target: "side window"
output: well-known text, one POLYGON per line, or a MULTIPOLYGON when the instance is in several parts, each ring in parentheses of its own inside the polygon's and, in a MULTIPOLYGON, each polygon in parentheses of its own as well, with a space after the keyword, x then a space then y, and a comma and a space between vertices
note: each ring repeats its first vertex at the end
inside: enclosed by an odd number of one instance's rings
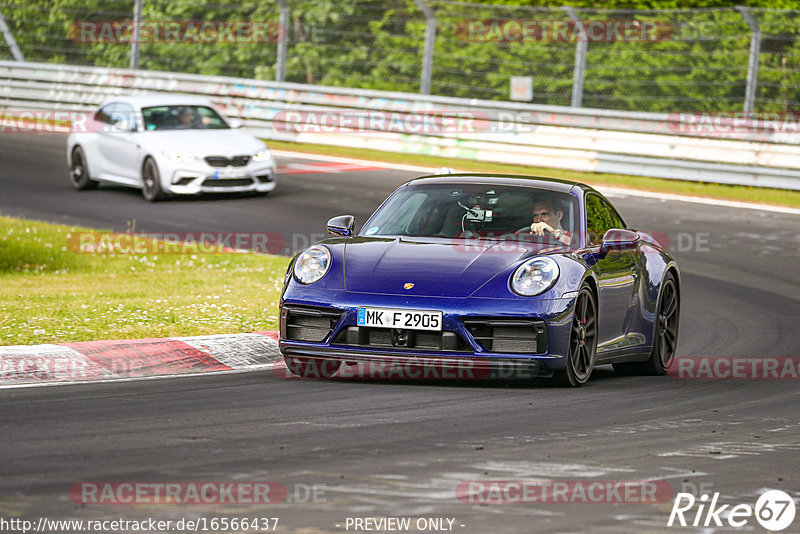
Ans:
POLYGON ((103 107, 94 114, 94 120, 109 125, 113 124, 112 118, 112 114, 117 105, 116 103, 111 103, 103 107))
POLYGON ((620 229, 626 229, 628 228, 624 221, 623 221, 621 217, 614 207, 609 204, 604 202, 610 215, 613 226, 613 228, 620 229))
POLYGON ((606 202, 598 196, 590 193, 586 198, 587 236, 587 241, 590 246, 595 245, 601 245, 604 234, 610 229, 614 227, 614 221, 609 210, 606 202))
POLYGON ((127 126, 129 130, 136 126, 136 121, 134 109, 132 106, 122 103, 118 103, 111 111, 111 120, 113 125, 119 122, 124 122, 127 126))

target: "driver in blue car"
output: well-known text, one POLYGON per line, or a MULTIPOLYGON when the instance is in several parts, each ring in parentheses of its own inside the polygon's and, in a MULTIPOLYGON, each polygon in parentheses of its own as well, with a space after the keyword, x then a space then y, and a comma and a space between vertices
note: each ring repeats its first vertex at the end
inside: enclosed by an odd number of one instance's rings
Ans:
POLYGON ((557 208, 554 202, 549 199, 540 199, 535 201, 533 208, 533 222, 530 227, 530 233, 540 236, 550 235, 555 239, 565 245, 570 245, 571 241, 571 234, 562 227, 561 223, 563 216, 563 210, 557 208))

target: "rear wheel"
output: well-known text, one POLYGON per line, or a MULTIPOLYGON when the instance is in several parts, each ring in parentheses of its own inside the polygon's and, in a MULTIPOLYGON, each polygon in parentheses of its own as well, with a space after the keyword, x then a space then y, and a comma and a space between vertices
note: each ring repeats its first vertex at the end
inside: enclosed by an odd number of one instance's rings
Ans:
POLYGON ((150 202, 158 201, 163 199, 165 195, 161 186, 160 175, 156 163, 152 158, 148 157, 144 163, 142 171, 142 193, 145 199, 150 202))
POLYGON ((89 172, 89 168, 83 151, 80 146, 76 146, 71 153, 70 164, 70 179, 73 186, 79 190, 85 190, 96 189, 98 186, 98 182, 91 179, 89 172))
POLYGON ((595 300, 591 290, 588 285, 584 284, 579 292, 575 305, 573 317, 568 356, 565 369, 556 376, 562 385, 572 387, 581 386, 587 382, 595 365, 597 342, 597 309, 595 300))
POLYGON ((332 360, 286 356, 284 358, 287 368, 295 375, 301 378, 332 378, 340 368, 342 362, 337 360, 332 360))
POLYGON ((649 359, 643 362, 635 362, 614 364, 615 371, 621 374, 654 375, 664 375, 673 363, 677 345, 680 305, 677 284, 672 273, 668 273, 663 281, 658 304, 653 340, 653 345, 649 359))

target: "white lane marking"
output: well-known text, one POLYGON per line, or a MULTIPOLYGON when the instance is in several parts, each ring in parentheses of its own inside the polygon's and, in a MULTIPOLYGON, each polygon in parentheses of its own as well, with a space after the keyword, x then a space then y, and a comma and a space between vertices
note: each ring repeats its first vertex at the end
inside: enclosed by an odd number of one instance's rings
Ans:
POLYGON ((711 205, 734 208, 750 209, 795 215, 800 215, 800 209, 780 206, 733 201, 701 197, 664 193, 660 193, 613 187, 601 186, 597 186, 596 189, 604 194, 645 197, 658 199, 711 205))
POLYGON ((232 374, 240 374, 258 371, 270 370, 275 366, 275 362, 251 367, 246 369, 239 369, 178 374, 174 375, 163 375, 132 377, 109 378, 93 380, 65 381, 39 382, 32 383, 6 384, 0 385, 0 390, 5 389, 10 389, 39 387, 84 385, 102 383, 100 384, 110 383, 154 380, 184 378, 195 378, 215 375, 232 374))
POLYGON ((503 478, 522 479, 527 479, 539 477, 546 478, 560 478, 565 477, 594 479, 606 476, 616 476, 620 473, 630 473, 635 472, 634 468, 603 466, 575 463, 524 461, 498 461, 494 460, 470 465, 469 468, 479 471, 490 471, 492 474, 503 478))
POLYGON ((315 160, 316 161, 323 161, 343 163, 364 166, 373 166, 385 169, 401 170, 417 172, 431 173, 441 167, 434 168, 376 161, 325 155, 320 155, 300 152, 277 150, 271 150, 272 154, 276 156, 315 160))
POLYGON ((736 458, 742 456, 755 456, 770 452, 785 450, 791 451, 800 449, 800 444, 790 443, 774 443, 747 441, 721 441, 692 445, 680 450, 661 453, 658 454, 659 457, 684 457, 707 458, 718 460, 724 460, 736 458))
POLYGON ((78 380, 93 380, 112 375, 109 370, 83 354, 71 348, 53 344, 44 344, 33 346, 10 346, 0 347, 0 388, 5 381, 16 385, 29 384, 35 385, 47 381, 68 382, 78 380))
MULTIPOLYGON (((596 186, 597 189, 605 194, 634 196, 664 200, 695 203, 735 208, 750 209, 795 215, 800 215, 800 209, 787 207, 737 201, 721 200, 712 198, 646 191, 610 186, 596 186)), ((426 167, 342 157, 312 154, 300 152, 277 150, 271 150, 275 156, 299 158, 322 161, 327 161, 375 166, 387 169, 420 172, 428 174, 435 173, 440 167, 426 167)), ((455 172, 476 172, 474 171, 467 171, 455 169, 455 172)))

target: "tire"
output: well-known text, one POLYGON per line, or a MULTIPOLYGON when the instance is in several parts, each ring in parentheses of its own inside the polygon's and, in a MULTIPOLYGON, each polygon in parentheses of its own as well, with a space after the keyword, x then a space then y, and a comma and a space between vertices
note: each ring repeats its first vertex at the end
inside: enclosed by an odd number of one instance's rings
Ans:
POLYGON ((641 362, 634 362, 614 364, 615 372, 628 375, 665 375, 674 361, 678 338, 679 314, 680 306, 678 286, 673 273, 668 273, 664 279, 658 301, 656 319, 653 338, 653 346, 648 360, 641 362))
POLYGON ((98 188, 98 181, 91 179, 87 160, 83 151, 80 146, 76 146, 72 151, 70 159, 70 181, 75 189, 80 190, 91 190, 98 188))
POLYGON ((150 202, 154 202, 165 199, 165 195, 161 186, 160 175, 158 168, 155 162, 151 157, 147 157, 144 162, 142 169, 142 193, 144 198, 150 202))
POLYGON ((597 322, 598 322, 596 301, 590 287, 584 283, 581 288, 575 302, 569 348, 565 369, 557 373, 556 378, 564 387, 576 387, 584 385, 589 379, 595 365, 598 336, 597 322))
POLYGON ((341 366, 342 362, 338 360, 331 360, 299 357, 285 356, 284 358, 287 368, 296 376, 300 378, 332 378, 341 366))

